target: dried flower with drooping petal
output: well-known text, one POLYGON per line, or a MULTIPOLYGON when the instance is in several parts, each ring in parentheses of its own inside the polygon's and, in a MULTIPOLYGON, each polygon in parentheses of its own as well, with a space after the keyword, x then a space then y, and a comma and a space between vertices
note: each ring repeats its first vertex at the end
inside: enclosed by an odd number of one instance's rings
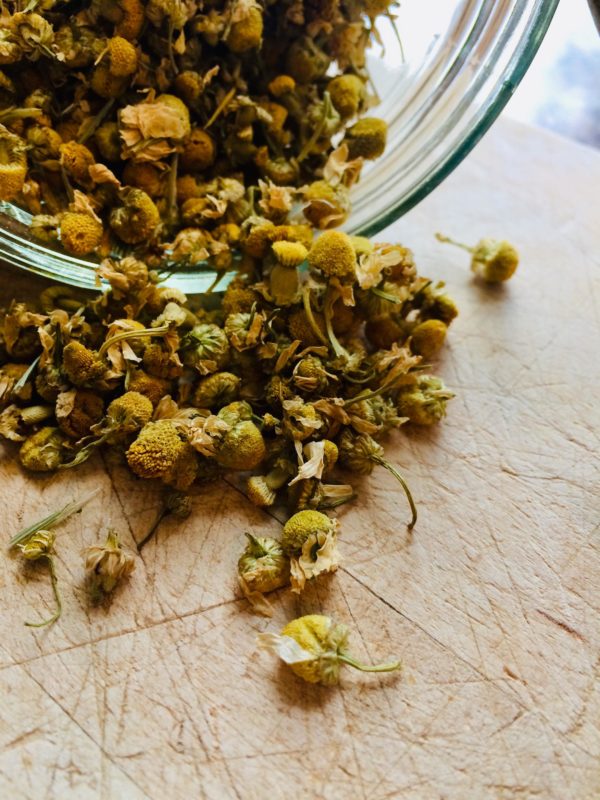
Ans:
POLYGON ((340 666, 344 664, 364 672, 389 672, 398 670, 402 667, 399 661, 370 666, 357 662, 347 651, 347 646, 349 631, 345 625, 334 623, 331 618, 321 615, 307 615, 291 621, 283 629, 280 635, 269 633, 261 633, 257 638, 260 647, 276 653, 299 677, 310 683, 320 683, 326 686, 336 685, 339 681, 340 666))
POLYGON ((103 593, 108 594, 112 592, 119 581, 131 575, 135 568, 135 559, 132 554, 124 550, 115 531, 109 530, 104 545, 96 545, 86 548, 84 555, 85 561, 85 568, 87 572, 91 592, 96 598, 103 593))

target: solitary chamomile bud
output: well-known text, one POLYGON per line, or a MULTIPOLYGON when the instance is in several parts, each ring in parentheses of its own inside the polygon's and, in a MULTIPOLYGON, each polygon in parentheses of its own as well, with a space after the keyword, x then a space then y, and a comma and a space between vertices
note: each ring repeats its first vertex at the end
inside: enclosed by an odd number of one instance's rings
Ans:
POLYGON ((344 664, 364 672, 391 672, 401 669, 401 663, 397 661, 376 665, 365 665, 355 660, 347 651, 349 630, 346 625, 334 623, 331 618, 323 615, 307 615, 290 621, 282 630, 280 635, 269 633, 261 633, 257 638, 260 647, 274 652, 291 668, 293 672, 307 682, 329 686, 339 683, 340 666, 344 664))
POLYGON ((519 263, 519 255, 515 247, 509 241, 490 238, 483 238, 473 247, 463 244, 439 233, 435 235, 439 242, 454 244, 472 254, 471 270, 485 281, 491 283, 497 283, 509 280, 515 272, 519 263))

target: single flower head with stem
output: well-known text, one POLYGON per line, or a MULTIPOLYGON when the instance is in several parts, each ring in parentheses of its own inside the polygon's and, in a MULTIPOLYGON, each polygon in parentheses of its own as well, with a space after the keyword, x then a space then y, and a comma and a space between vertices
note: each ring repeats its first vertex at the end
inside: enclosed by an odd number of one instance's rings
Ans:
POLYGON ((288 623, 282 630, 280 635, 269 633, 258 634, 258 642, 260 647, 274 652, 291 668, 293 672, 307 682, 329 686, 336 685, 339 681, 340 666, 345 665, 364 672, 392 672, 401 669, 401 662, 397 661, 375 665, 365 665, 356 660, 348 651, 348 641, 349 631, 346 625, 335 623, 330 617, 315 614, 303 616, 288 623))
POLYGON ((374 440, 370 435, 365 433, 355 434, 349 429, 345 429, 340 436, 338 443, 341 466, 359 474, 367 475, 371 473, 375 465, 379 464, 389 471, 401 485, 407 498, 412 514, 412 518, 408 525, 409 529, 413 528, 417 520, 417 510, 409 488, 404 478, 384 457, 383 447, 374 440))
POLYGON ((490 238, 481 239, 476 245, 472 247, 456 241, 439 233, 435 236, 440 242, 452 244, 465 250, 472 255, 471 270, 478 276, 488 283, 497 283, 507 281, 514 275, 519 263, 519 253, 509 241, 490 238))
POLYGON ((52 624, 61 616, 62 611, 62 607, 60 595, 58 591, 58 581, 55 569, 53 554, 53 548, 55 539, 55 535, 52 531, 41 529, 38 530, 18 545, 22 555, 27 561, 36 561, 44 558, 48 564, 50 572, 53 592, 56 604, 56 609, 53 615, 46 620, 37 623, 29 622, 24 623, 26 626, 39 628, 52 624))

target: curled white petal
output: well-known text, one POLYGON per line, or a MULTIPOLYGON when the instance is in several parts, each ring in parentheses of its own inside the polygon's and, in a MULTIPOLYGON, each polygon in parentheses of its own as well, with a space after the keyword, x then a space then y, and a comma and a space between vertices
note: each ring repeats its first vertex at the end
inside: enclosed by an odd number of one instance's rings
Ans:
POLYGON ((292 637, 265 632, 257 635, 257 642, 260 648, 273 652, 279 656, 285 663, 292 664, 314 660, 314 655, 302 648, 292 637))

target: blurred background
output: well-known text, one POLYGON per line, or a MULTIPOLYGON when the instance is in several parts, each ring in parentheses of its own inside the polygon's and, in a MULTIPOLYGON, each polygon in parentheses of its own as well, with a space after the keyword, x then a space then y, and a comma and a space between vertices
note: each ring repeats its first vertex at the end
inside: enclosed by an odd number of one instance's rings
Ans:
MULTIPOLYGON (((504 112, 507 116, 542 127, 589 145, 600 148, 600 36, 594 22, 588 0, 561 0, 547 34, 531 66, 504 112)), ((592 5, 600 10, 600 0, 595 0, 592 5)))

